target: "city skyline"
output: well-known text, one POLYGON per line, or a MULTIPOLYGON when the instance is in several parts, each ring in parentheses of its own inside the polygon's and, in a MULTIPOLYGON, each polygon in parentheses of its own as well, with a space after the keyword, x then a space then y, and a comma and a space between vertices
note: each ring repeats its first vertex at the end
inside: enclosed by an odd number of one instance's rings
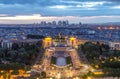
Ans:
POLYGON ((0 0, 0 79, 120 79, 120 0, 0 0))
POLYGON ((0 24, 7 24, 5 23, 12 24, 22 24, 37 23, 41 21, 51 21, 56 20, 54 21, 63 20, 69 20, 70 23, 76 23, 80 22, 87 23, 98 23, 115 22, 120 22, 120 7, 119 0, 85 0, 50 0, 25 0, 27 1, 21 0, 14 0, 10 1, 6 0, 0 0, 0 24))

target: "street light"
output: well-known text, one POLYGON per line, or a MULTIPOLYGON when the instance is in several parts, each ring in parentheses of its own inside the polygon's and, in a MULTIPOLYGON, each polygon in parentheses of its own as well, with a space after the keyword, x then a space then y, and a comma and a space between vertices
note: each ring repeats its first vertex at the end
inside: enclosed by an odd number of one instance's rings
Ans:
POLYGON ((86 65, 84 67, 87 69, 90 67, 86 65))
POLYGON ((93 79, 91 77, 87 77, 87 79, 93 79))
POLYGON ((35 79, 40 79, 38 77, 35 79))
POLYGON ((60 79, 61 78, 61 74, 59 73, 58 72, 57 78, 60 79))
POLYGON ((76 77, 76 79, 79 79, 79 77, 76 77))

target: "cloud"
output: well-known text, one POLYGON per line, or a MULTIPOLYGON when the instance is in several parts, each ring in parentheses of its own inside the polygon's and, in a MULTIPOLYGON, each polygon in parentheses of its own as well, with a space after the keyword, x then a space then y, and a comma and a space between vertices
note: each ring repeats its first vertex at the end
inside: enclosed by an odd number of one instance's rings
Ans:
POLYGON ((37 2, 37 0, 0 0, 0 3, 5 4, 32 4, 37 2))
POLYGON ((14 8, 12 7, 17 8, 21 7, 21 8, 27 5, 19 4, 0 4, 0 8, 14 8))
POLYGON ((102 6, 103 4, 108 3, 106 1, 96 2, 87 2, 73 1, 65 1, 61 0, 60 2, 64 3, 68 3, 70 5, 57 5, 49 6, 49 8, 63 9, 68 9, 72 8, 70 9, 75 8, 73 9, 78 8, 90 8, 98 6, 102 6), (72 4, 71 5, 71 3, 72 3, 72 4), (73 4, 74 4, 74 5, 73 6, 73 4))
POLYGON ((22 15, 12 16, 4 17, 0 17, 0 20, 28 20, 41 19, 40 17, 42 16, 39 14, 34 14, 32 15, 22 15))
POLYGON ((75 9, 79 10, 77 9, 82 10, 94 10, 98 9, 94 7, 96 6, 104 4, 101 2, 102 3, 98 2, 85 2, 80 4, 74 5, 58 5, 48 6, 48 8, 59 9, 67 9, 71 10, 69 9, 73 10, 71 9, 77 10, 75 9))
POLYGON ((83 2, 84 1, 66 1, 62 0, 59 2, 71 4, 76 4, 87 5, 91 5, 95 6, 98 5, 102 5, 106 3, 110 3, 111 2, 101 1, 87 1, 87 0, 83 2))
POLYGON ((70 6, 62 5, 55 5, 53 6, 49 6, 49 8, 53 8, 60 9, 66 9, 74 6, 70 6))
POLYGON ((0 14, 15 15, 22 15, 37 14, 41 14, 45 16, 94 16, 99 15, 97 16, 102 15, 100 16, 107 15, 120 15, 119 12, 120 14, 119 5, 118 7, 119 3, 120 0, 0 0, 0 14), (111 8, 112 6, 112 10, 111 8))
POLYGON ((0 14, 0 18, 1 17, 9 16, 7 14, 0 14))
POLYGON ((120 5, 116 6, 113 6, 112 9, 120 9, 120 5))
POLYGON ((70 23, 77 23, 81 22, 86 23, 97 23, 112 22, 119 22, 120 20, 120 16, 83 16, 85 17, 77 16, 42 16, 39 14, 34 14, 32 15, 20 15, 14 16, 0 17, 0 24, 26 24, 30 23, 28 24, 33 23, 40 23, 41 21, 45 21, 50 22, 56 20, 54 21, 65 20, 69 20, 70 23))

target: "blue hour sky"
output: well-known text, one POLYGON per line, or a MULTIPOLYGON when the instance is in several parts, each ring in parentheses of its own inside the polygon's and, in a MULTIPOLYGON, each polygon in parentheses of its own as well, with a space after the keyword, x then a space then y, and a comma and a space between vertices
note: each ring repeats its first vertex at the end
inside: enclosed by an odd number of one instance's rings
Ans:
POLYGON ((38 22, 44 20, 48 21, 57 20, 62 20, 67 19, 71 21, 69 22, 77 22, 78 20, 85 23, 91 22, 89 23, 113 22, 120 22, 120 0, 0 0, 0 23, 20 23, 20 22, 24 23, 31 23, 38 22), (21 21, 19 22, 17 21, 21 21))

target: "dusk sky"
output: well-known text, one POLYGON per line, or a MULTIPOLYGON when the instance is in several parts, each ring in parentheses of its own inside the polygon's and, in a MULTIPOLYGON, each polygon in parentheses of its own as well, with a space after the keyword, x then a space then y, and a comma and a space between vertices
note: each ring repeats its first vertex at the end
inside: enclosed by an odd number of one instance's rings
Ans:
POLYGON ((113 22, 120 22, 120 0, 0 0, 0 23, 30 23, 39 22, 43 20, 47 21, 60 20, 68 20, 72 23, 76 23, 82 21, 80 22, 87 23, 96 23, 113 22))

